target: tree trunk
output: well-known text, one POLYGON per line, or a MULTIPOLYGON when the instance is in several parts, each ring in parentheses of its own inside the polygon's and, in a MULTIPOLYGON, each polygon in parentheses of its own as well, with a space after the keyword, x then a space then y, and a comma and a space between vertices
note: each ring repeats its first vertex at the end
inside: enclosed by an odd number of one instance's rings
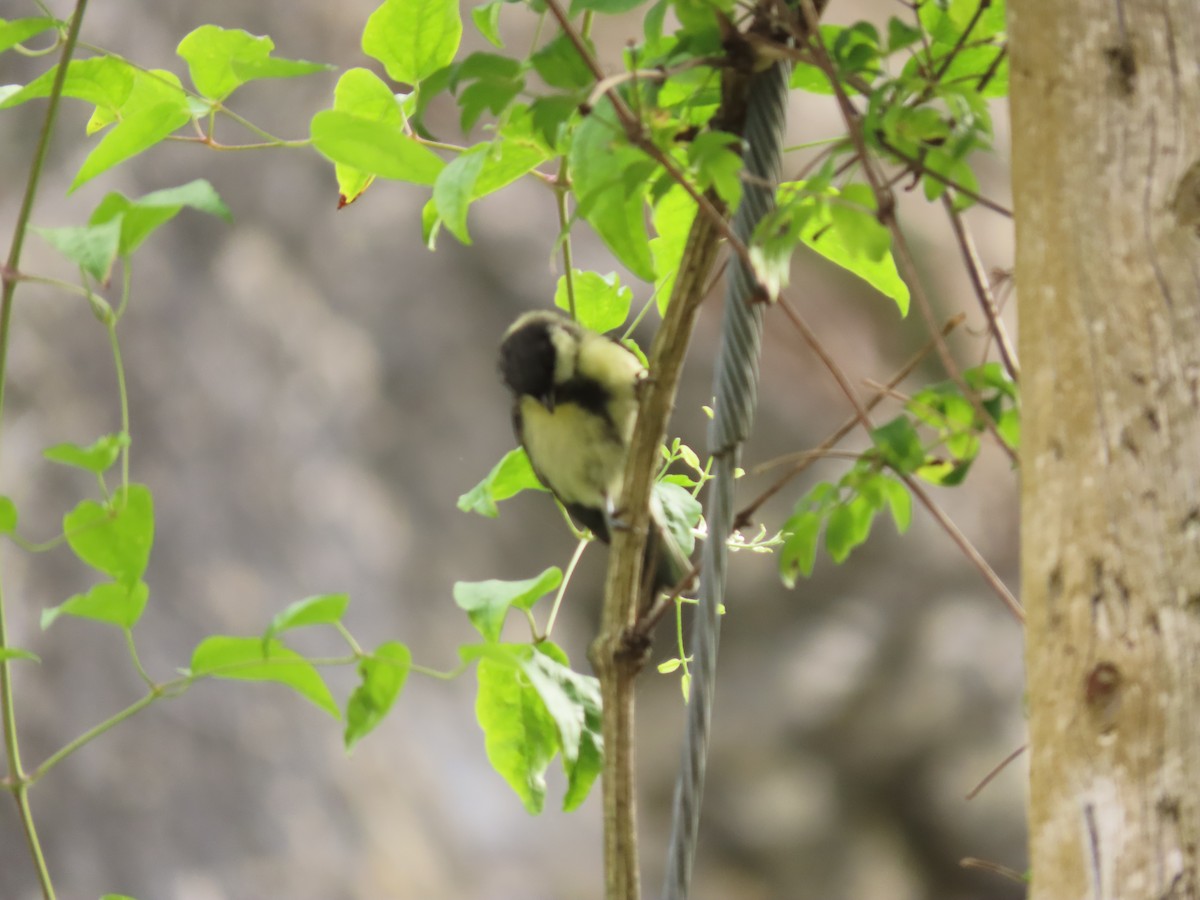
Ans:
POLYGON ((1011 93, 1023 402, 1022 481, 1022 584, 1026 607, 1030 761, 1031 900, 1179 900, 1200 896, 1200 279, 1200 5, 1192 0, 1010 0, 1011 93))

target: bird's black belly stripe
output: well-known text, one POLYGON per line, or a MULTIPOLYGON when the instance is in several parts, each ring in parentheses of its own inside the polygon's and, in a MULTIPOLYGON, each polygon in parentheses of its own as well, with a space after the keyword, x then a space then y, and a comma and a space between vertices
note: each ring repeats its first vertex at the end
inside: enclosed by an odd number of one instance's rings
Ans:
POLYGON ((611 425, 612 421, 607 409, 610 393, 604 386, 592 379, 577 378, 569 380, 554 388, 554 402, 558 404, 573 403, 586 411, 601 417, 611 425))

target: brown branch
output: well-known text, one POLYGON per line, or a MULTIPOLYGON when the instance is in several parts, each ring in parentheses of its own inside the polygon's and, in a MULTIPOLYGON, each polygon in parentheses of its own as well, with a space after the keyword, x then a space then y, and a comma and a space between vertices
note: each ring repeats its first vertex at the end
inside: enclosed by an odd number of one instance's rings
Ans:
POLYGON ((897 472, 912 493, 930 513, 972 563, 1019 623, 1024 624, 1025 615, 1022 607, 987 562, 970 541, 958 528, 945 512, 937 505, 911 475, 897 472))
POLYGON ((989 279, 978 254, 973 240, 960 213, 954 207, 953 202, 943 194, 943 204, 949 218, 978 299, 992 335, 996 341, 1002 361, 1010 377, 1015 382, 1019 382, 1019 370, 1015 350, 1000 315, 989 279))
POLYGON ((637 900, 640 893, 636 829, 633 752, 634 744, 634 680, 644 662, 649 639, 636 633, 643 593, 642 565, 650 524, 649 503, 660 445, 663 440, 683 361, 704 292, 706 276, 716 257, 719 237, 710 220, 698 215, 693 224, 671 300, 650 352, 651 374, 640 399, 639 412, 628 455, 624 485, 618 508, 626 527, 613 530, 600 632, 588 652, 600 682, 603 708, 604 768, 602 784, 604 797, 606 896, 609 900, 637 900))
POLYGON ((996 777, 1009 765, 1019 757, 1026 750, 1028 745, 1023 743, 989 771, 977 785, 966 795, 965 799, 972 800, 996 777))

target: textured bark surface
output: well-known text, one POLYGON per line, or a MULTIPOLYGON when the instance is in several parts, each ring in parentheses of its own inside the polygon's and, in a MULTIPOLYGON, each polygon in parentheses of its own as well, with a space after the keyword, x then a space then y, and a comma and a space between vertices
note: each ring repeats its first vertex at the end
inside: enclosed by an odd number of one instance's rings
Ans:
POLYGON ((1200 12, 1194 0, 1011 1, 1013 149, 1024 410, 1022 461, 1022 583, 1028 613, 1027 658, 1031 758, 1030 829, 1033 900, 1165 900, 1200 896, 1200 345, 1200 12))

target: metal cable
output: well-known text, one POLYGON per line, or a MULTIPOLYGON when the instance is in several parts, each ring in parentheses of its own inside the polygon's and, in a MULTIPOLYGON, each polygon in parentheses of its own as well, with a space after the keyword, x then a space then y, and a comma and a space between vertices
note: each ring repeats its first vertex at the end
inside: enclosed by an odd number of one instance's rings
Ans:
MULTIPOLYGON (((733 522, 734 473, 740 457, 741 445, 750 432, 757 404, 758 368, 764 304, 757 301, 757 280, 737 256, 732 257, 727 280, 722 336, 714 382, 714 416, 708 434, 709 452, 714 458, 714 476, 706 497, 708 536, 703 546, 699 607, 692 628, 691 696, 688 706, 687 731, 675 793, 672 830, 662 897, 666 900, 685 900, 688 894, 697 836, 710 729, 720 622, 718 611, 724 599, 728 536, 733 522)), ((747 180, 733 223, 733 232, 746 244, 759 220, 774 206, 774 187, 781 178, 781 159, 790 67, 779 62, 753 78, 750 86, 745 131, 747 180)))

